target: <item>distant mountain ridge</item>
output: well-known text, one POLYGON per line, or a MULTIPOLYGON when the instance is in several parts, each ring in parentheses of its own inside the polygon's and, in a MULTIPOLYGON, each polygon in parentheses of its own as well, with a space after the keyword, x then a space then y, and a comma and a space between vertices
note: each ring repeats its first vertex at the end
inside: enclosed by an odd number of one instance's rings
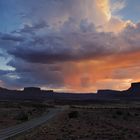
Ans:
POLYGON ((130 88, 127 90, 122 91, 112 90, 98 90, 97 94, 93 93, 87 94, 88 93, 82 94, 84 93, 79 94, 71 93, 59 93, 55 92, 52 90, 41 90, 40 88, 36 87, 25 87, 24 90, 11 90, 4 88, 0 87, 0 100, 83 100, 81 101, 88 100, 114 100, 127 99, 131 100, 132 99, 140 100, 140 82, 136 83, 132 83, 130 88))

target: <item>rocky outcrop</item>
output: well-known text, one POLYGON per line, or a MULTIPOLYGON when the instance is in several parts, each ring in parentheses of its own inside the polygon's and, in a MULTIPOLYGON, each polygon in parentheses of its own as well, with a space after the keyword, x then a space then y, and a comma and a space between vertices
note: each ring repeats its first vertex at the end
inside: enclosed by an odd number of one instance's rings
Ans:
POLYGON ((23 92, 27 93, 31 92, 29 93, 37 93, 41 92, 41 89, 37 87, 25 87, 23 91, 23 92))
POLYGON ((107 100, 105 101, 111 100, 111 101, 124 99, 125 100, 140 100, 140 83, 132 83, 130 88, 129 89, 124 91, 106 90, 98 90, 98 93, 96 94, 92 93, 86 94, 88 93, 82 94, 84 93, 79 94, 69 93, 57 93, 52 91, 54 90, 41 90, 40 88, 36 87, 27 87, 23 89, 25 90, 9 90, 4 88, 0 88, 0 100, 40 100, 38 101, 47 100, 55 100, 53 99, 62 100, 73 100, 82 101, 95 100, 93 101, 102 100, 107 100))
POLYGON ((136 94, 134 95, 140 95, 140 82, 136 82, 138 83, 132 83, 131 86, 127 91, 128 94, 134 94, 132 95, 136 94))

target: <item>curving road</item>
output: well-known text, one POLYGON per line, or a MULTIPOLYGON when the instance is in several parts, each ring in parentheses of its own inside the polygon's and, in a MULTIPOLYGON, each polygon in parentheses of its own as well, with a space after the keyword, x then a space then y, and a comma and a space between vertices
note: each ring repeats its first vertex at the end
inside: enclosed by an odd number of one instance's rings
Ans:
POLYGON ((0 130, 0 140, 4 140, 8 138, 12 137, 16 135, 29 130, 42 124, 45 123, 55 116, 62 112, 67 108, 65 107, 61 107, 63 108, 58 108, 50 110, 49 113, 45 114, 42 116, 38 118, 30 120, 30 121, 20 124, 18 124, 18 125, 7 128, 0 130))

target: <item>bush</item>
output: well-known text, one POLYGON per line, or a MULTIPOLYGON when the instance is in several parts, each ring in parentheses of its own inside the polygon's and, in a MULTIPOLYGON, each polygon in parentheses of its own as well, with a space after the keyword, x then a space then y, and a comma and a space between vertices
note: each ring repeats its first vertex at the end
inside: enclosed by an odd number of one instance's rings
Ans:
POLYGON ((69 118, 78 118, 79 114, 79 112, 77 111, 72 111, 68 114, 69 118))
POLYGON ((27 121, 28 119, 28 113, 26 113, 23 111, 22 111, 17 115, 16 119, 22 121, 27 121))
POLYGON ((116 112, 117 115, 122 115, 124 113, 122 111, 118 110, 116 112))
POLYGON ((139 116, 139 114, 137 113, 134 114, 135 116, 139 116))
POLYGON ((112 118, 115 119, 117 118, 116 115, 112 115, 112 118))

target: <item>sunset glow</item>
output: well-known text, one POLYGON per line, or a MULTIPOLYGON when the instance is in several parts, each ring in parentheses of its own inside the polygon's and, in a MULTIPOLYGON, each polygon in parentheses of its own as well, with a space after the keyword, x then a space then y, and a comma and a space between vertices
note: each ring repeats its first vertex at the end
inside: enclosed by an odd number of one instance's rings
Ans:
POLYGON ((99 89, 112 89, 123 90, 128 88, 132 82, 140 82, 140 25, 139 20, 140 10, 137 9, 137 16, 135 10, 140 1, 134 0, 134 6, 130 0, 53 0, 47 1, 41 0, 34 2, 34 0, 14 0, 12 1, 0 0, 0 15, 1 19, 0 24, 0 85, 12 89, 16 88, 20 89, 26 86, 38 86, 42 88, 51 88, 57 91, 80 92, 95 92, 99 89))

